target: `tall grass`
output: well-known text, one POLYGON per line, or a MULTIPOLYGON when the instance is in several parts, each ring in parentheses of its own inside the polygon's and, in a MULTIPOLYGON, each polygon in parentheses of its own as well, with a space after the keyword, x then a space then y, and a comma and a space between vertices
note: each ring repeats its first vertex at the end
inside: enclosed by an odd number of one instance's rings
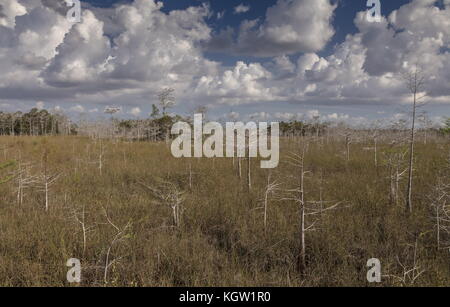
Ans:
MULTIPOLYGON (((2 137, 0 142, 10 147, 4 154, 5 161, 17 161, 13 168, 30 163, 29 174, 41 174, 46 154, 48 172, 62 174, 50 189, 49 211, 45 211, 45 196, 36 186, 25 189, 23 202, 19 207, 16 197, 16 179, 0 185, 0 286, 66 286, 67 258, 80 258, 82 265, 82 286, 366 286, 367 259, 379 258, 382 265, 382 286, 400 286, 405 285, 438 286, 450 285, 450 250, 436 250, 435 228, 428 198, 437 179, 437 174, 446 167, 449 143, 437 142, 417 145, 414 191, 415 209, 413 215, 405 215, 403 198, 405 186, 402 180, 400 204, 391 204, 389 197, 389 170, 382 162, 375 168, 372 154, 362 149, 368 144, 352 144, 350 162, 345 159, 345 143, 337 140, 325 144, 311 140, 304 167, 309 171, 305 183, 305 199, 342 202, 338 208, 322 214, 315 231, 308 232, 306 236, 307 270, 302 277, 297 272, 299 249, 299 209, 293 202, 277 200, 282 198, 282 189, 268 201, 267 230, 264 232, 264 211, 261 204, 269 171, 259 168, 259 163, 252 161, 252 189, 248 190, 244 176, 240 180, 232 159, 174 159, 166 143, 96 141, 79 137, 2 137), (161 180, 174 184, 184 195, 183 209, 178 227, 173 224, 172 209, 159 201, 144 185, 157 186, 161 180), (413 283, 409 280, 400 281, 396 276, 403 276, 403 266, 411 267, 414 253, 423 273, 413 283), (82 209, 89 230, 86 235, 86 246, 84 254, 82 228, 74 215, 81 217, 82 209), (104 276, 105 259, 108 248, 112 262, 105 281, 104 276), (119 241, 112 244, 117 231, 115 227, 125 230, 119 241), (104 152, 102 171, 97 165, 102 146, 104 152), (193 173, 192 189, 188 186, 190 163, 193 173)), ((295 171, 285 162, 289 153, 300 151, 301 143, 296 140, 284 140, 281 145, 281 164, 270 176, 281 183, 284 190, 296 185, 291 179, 295 171)), ((380 144, 380 154, 389 146, 380 144)))

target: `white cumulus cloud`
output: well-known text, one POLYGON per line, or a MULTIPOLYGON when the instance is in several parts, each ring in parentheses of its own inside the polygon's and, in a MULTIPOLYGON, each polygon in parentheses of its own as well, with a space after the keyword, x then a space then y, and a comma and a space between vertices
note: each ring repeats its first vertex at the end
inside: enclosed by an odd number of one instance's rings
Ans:
POLYGON ((234 9, 234 13, 236 14, 240 14, 248 12, 250 10, 250 6, 244 5, 245 4, 241 4, 237 6, 234 9))

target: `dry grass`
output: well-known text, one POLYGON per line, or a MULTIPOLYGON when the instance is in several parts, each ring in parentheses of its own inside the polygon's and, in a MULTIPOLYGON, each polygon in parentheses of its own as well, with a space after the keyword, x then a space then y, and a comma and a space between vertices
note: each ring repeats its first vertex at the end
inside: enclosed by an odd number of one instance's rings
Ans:
MULTIPOLYGON (((389 201, 388 168, 382 164, 382 154, 388 146, 380 145, 380 166, 375 169, 372 153, 362 149, 368 144, 352 144, 351 159, 347 162, 345 156, 345 143, 338 141, 322 144, 311 141, 305 164, 308 171, 305 187, 307 202, 320 199, 343 203, 336 209, 322 214, 314 232, 307 233, 307 271, 303 278, 297 272, 297 261, 299 250, 298 209, 293 202, 276 200, 283 197, 283 190, 271 196, 268 206, 267 231, 264 231, 264 211, 261 206, 269 171, 259 168, 259 163, 253 162, 252 190, 248 192, 245 180, 245 164, 241 180, 231 159, 174 159, 165 143, 137 143, 98 141, 76 137, 2 137, 0 142, 6 149, 0 153, 0 162, 16 160, 15 170, 26 163, 31 164, 30 175, 40 175, 45 167, 45 152, 48 156, 48 172, 62 174, 50 189, 49 209, 46 213, 44 194, 37 186, 25 188, 21 206, 17 201, 17 179, 0 185, 0 286, 66 286, 67 258, 80 258, 83 268, 81 285, 100 286, 226 286, 366 286, 367 259, 375 257, 381 259, 383 279, 382 286, 410 285, 409 280, 401 281, 394 276, 403 276, 403 267, 411 266, 415 248, 417 265, 425 272, 416 279, 413 285, 430 286, 450 286, 449 250, 437 251, 434 226, 428 198, 437 179, 438 171, 445 167, 449 143, 437 142, 417 145, 414 214, 410 216, 405 215, 403 197, 396 206, 389 201), (184 200, 178 228, 174 226, 172 208, 153 195, 145 185, 159 188, 163 182, 169 182, 181 192, 184 200), (73 214, 81 220, 84 207, 85 225, 89 228, 84 254, 82 226, 73 214), (104 276, 105 258, 109 247, 111 263, 105 283, 104 276), (189 163, 193 171, 193 187, 189 188, 189 163), (98 164, 102 145, 104 149, 101 173, 98 164), (123 232, 119 240, 112 242, 119 230, 123 232)), ((301 145, 298 141, 283 140, 280 166, 272 171, 271 178, 282 183, 282 189, 288 189, 296 184, 290 177, 297 175, 286 162, 288 153, 298 151, 301 145)), ((1 170, 0 178, 10 170, 1 170)), ((401 182, 401 196, 405 189, 401 182)))

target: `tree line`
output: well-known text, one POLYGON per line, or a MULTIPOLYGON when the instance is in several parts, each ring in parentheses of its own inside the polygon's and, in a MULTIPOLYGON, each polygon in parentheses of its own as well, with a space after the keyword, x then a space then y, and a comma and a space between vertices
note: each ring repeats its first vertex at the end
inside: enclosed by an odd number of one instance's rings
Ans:
POLYGON ((76 134, 76 127, 65 115, 57 113, 53 114, 44 109, 33 108, 28 113, 23 113, 19 111, 14 113, 8 113, 0 111, 0 135, 10 135, 14 136, 27 135, 31 136, 54 135, 65 135, 76 134))

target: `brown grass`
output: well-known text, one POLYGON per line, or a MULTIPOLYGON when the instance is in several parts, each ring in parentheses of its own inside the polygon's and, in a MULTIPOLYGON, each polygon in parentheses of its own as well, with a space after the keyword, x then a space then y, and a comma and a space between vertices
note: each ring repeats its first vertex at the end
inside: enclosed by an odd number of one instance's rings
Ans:
MULTIPOLYGON (((50 209, 45 211, 43 193, 36 187, 26 188, 23 205, 19 206, 16 199, 16 179, 0 186, 0 286, 66 286, 67 258, 79 258, 82 263, 82 286, 103 286, 105 254, 117 230, 108 223, 106 216, 120 229, 130 223, 122 239, 111 247, 111 257, 116 260, 109 268, 107 286, 366 286, 367 260, 374 257, 381 260, 383 277, 382 286, 412 285, 391 276, 403 276, 402 265, 411 266, 416 241, 417 263, 424 272, 413 284, 423 286, 450 286, 449 250, 436 251, 435 227, 432 220, 428 197, 437 179, 438 172, 446 166, 448 143, 436 142, 417 146, 414 192, 414 215, 405 215, 403 196, 397 205, 389 203, 388 168, 381 163, 376 170, 372 153, 362 149, 368 144, 352 144, 351 161, 345 161, 345 143, 337 141, 322 145, 311 140, 305 166, 310 172, 306 180, 306 200, 318 200, 321 188, 324 200, 343 202, 339 208, 323 214, 317 231, 307 233, 307 271, 304 277, 298 276, 296 263, 299 251, 298 209, 292 202, 275 200, 284 194, 281 190, 269 200, 268 229, 264 233, 262 202, 268 171, 259 168, 259 163, 253 162, 253 188, 248 192, 245 182, 245 163, 243 163, 243 177, 240 181, 231 159, 176 159, 171 156, 168 145, 164 143, 105 141, 105 155, 101 174, 96 163, 101 142, 79 137, 1 137, 0 144, 10 147, 0 154, 0 162, 15 160, 21 163, 32 163, 31 174, 40 174, 44 167, 44 153, 48 152, 49 172, 63 174, 50 190, 50 209), (159 186, 158 179, 170 182, 186 193, 180 227, 173 227, 172 210, 157 201, 144 185, 159 186), (73 216, 74 210, 80 212, 85 206, 86 225, 93 227, 87 237, 86 252, 83 256, 83 237, 80 225, 73 216), (194 173, 192 191, 188 186, 190 162, 194 173)), ((272 178, 280 181, 285 190, 293 186, 294 169, 285 163, 288 153, 299 150, 299 141, 283 140, 280 166, 272 172, 272 178)), ((380 160, 388 146, 380 145, 380 160)), ((405 193, 402 181, 401 196, 405 193)))

